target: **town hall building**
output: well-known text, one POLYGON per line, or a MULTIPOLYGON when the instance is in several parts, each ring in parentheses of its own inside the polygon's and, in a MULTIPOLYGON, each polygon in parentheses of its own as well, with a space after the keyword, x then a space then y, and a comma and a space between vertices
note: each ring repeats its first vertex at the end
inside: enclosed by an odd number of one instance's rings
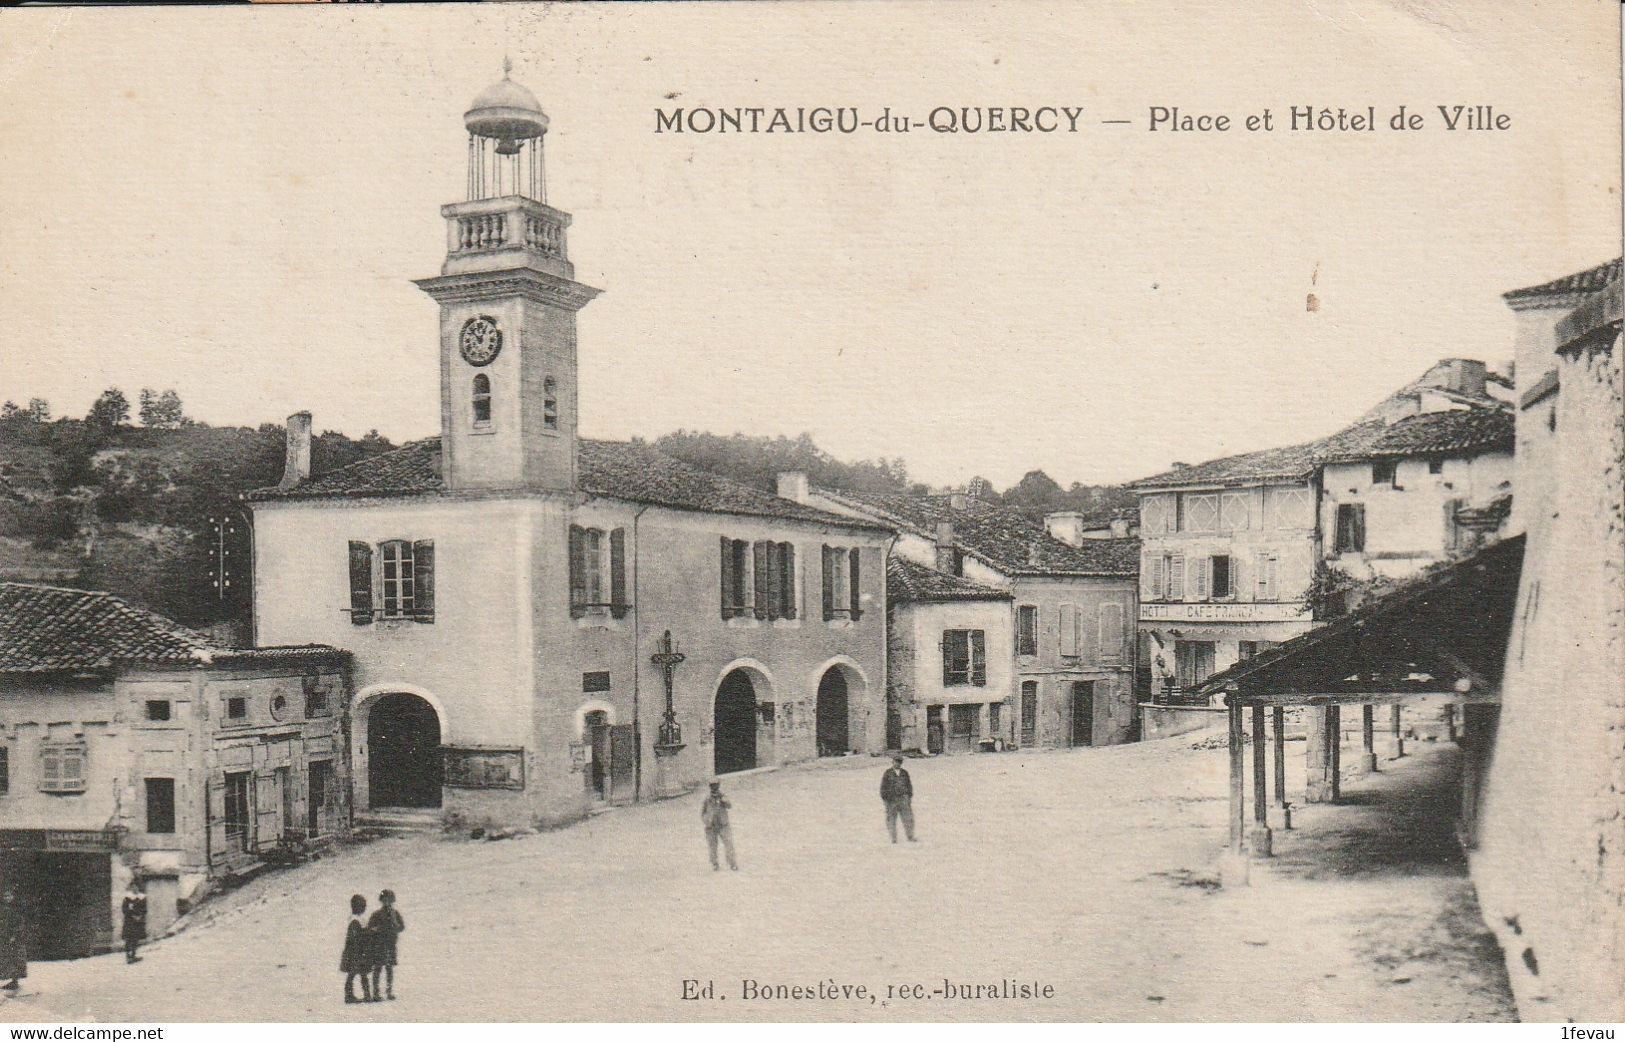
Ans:
POLYGON ((441 274, 416 283, 440 305, 441 435, 322 475, 309 474, 309 415, 290 417, 287 473, 279 487, 253 491, 256 643, 324 642, 352 651, 350 754, 357 814, 405 808, 455 821, 514 824, 558 822, 582 815, 595 803, 679 792, 712 776, 835 753, 880 751, 884 744, 886 526, 805 506, 689 466, 641 444, 586 440, 578 436, 577 313, 600 292, 577 281, 566 247, 570 215, 547 204, 542 153, 548 120, 530 92, 507 77, 478 97, 464 120, 469 133, 468 199, 444 207, 449 245, 441 274))

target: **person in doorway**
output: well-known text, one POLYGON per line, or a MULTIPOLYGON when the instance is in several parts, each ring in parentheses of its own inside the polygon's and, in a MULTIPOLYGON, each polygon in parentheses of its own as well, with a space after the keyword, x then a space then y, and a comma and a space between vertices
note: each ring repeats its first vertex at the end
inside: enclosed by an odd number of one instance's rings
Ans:
POLYGON ((897 823, 901 818, 908 842, 916 842, 914 831, 914 817, 911 804, 913 792, 910 776, 903 766, 903 757, 895 754, 892 767, 884 773, 880 788, 880 794, 885 806, 887 827, 892 843, 897 843, 897 823))
POLYGON ((340 970, 346 974, 344 997, 345 1003, 368 1002, 375 1001, 371 988, 370 974, 372 966, 371 962, 370 937, 363 916, 366 909, 366 899, 360 895, 353 895, 350 901, 351 914, 341 960, 340 970), (362 996, 358 999, 354 993, 354 983, 360 978, 362 996))
POLYGON ((27 931, 21 896, 10 881, 0 882, 0 981, 6 982, 0 989, 9 992, 20 991, 20 979, 27 976, 27 931))
POLYGON ((722 843, 730 870, 738 870, 729 817, 730 802, 722 795, 720 781, 712 781, 709 786, 710 791, 701 808, 701 814, 706 836, 711 864, 714 870, 720 870, 718 859, 718 843, 722 843))
POLYGON ((372 947, 371 991, 373 1001, 383 999, 396 1000, 393 991, 394 970, 397 963, 397 937, 405 928, 404 919, 395 907, 396 896, 392 890, 386 889, 379 894, 380 907, 371 916, 367 927, 372 947), (380 993, 380 979, 382 975, 385 990, 380 993))
POLYGON ((127 964, 132 964, 141 960, 136 951, 147 936, 148 903, 142 883, 133 877, 121 902, 122 923, 121 936, 123 940, 127 964))

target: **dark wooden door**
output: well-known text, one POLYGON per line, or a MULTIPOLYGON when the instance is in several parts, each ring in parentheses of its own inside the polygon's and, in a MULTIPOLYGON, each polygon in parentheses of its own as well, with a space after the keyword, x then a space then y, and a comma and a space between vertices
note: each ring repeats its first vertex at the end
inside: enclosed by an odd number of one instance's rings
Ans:
POLYGON ((720 686, 715 699, 713 733, 715 773, 720 774, 750 769, 756 767, 757 720, 756 695, 749 677, 741 671, 735 671, 727 676, 720 686))
POLYGON ((608 758, 610 769, 609 790, 611 800, 630 800, 634 798, 637 748, 633 724, 612 725, 607 728, 609 740, 608 758))
POLYGON ((1094 706, 1094 681, 1081 681, 1072 683, 1072 746, 1092 746, 1094 706))

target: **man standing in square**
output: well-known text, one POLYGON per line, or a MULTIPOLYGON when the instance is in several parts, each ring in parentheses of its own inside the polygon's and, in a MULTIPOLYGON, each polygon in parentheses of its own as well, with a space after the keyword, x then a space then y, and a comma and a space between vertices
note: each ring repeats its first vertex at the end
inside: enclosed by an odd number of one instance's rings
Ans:
POLYGON ((709 786, 710 792, 702 806, 701 813, 713 870, 719 870, 718 853, 718 843, 722 843, 730 870, 738 870, 728 813, 731 803, 722 795, 719 781, 712 781, 709 786))
POLYGON ((886 771, 881 782, 880 793, 886 809, 886 822, 892 843, 897 843, 897 821, 901 818, 909 842, 915 842, 913 813, 911 803, 913 792, 910 776, 903 766, 903 756, 893 755, 893 766, 886 771))

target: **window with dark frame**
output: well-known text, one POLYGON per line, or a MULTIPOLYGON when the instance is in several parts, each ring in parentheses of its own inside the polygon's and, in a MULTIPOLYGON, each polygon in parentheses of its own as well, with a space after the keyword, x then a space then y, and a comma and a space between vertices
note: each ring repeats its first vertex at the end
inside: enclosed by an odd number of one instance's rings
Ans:
POLYGON ((861 598, 861 560, 859 548, 823 545, 822 550, 822 595, 824 620, 829 621, 844 618, 856 621, 862 617, 861 598))
POLYGON ((349 612, 352 624, 359 626, 370 624, 380 617, 391 620, 409 618, 418 623, 430 624, 435 621, 435 560, 433 540, 390 540, 374 546, 366 541, 350 540, 348 548, 350 603, 349 612))
POLYGON ((1038 655, 1038 607, 1034 605, 1022 605, 1018 607, 1016 640, 1017 644, 1016 651, 1018 655, 1038 655))
POLYGON ((944 630, 942 637, 943 669, 943 686, 986 686, 985 632, 981 630, 944 630))
POLYGON ((146 815, 146 832, 154 834, 170 834, 176 831, 174 779, 169 778, 146 778, 145 783, 146 815))
POLYGON ((1437 475, 1442 474, 1444 467, 1444 463, 1443 459, 1436 458, 1428 460, 1428 471, 1430 475, 1437 475))
POLYGON ((616 528, 608 531, 572 525, 569 530, 569 595, 571 616, 579 618, 591 612, 607 611, 615 619, 623 618, 632 607, 627 599, 627 573, 625 528, 616 528))
POLYGON ((145 719, 154 722, 162 722, 171 720, 171 703, 168 699, 145 700, 145 719))
POLYGON ((1372 484, 1377 485, 1392 485, 1396 482, 1397 470, 1397 462, 1392 460, 1381 460, 1372 462, 1372 484))
POLYGON ((247 700, 245 696, 231 696, 226 699, 226 717, 228 721, 242 722, 247 720, 247 700))
POLYGON ((398 618, 410 616, 414 605, 415 583, 412 543, 402 540, 393 540, 380 545, 381 569, 381 586, 383 614, 385 618, 398 618))
POLYGON ((227 848, 245 853, 251 851, 252 835, 250 824, 250 772, 229 772, 224 775, 225 786, 224 799, 224 825, 227 848))
POLYGON ((543 423, 545 428, 551 430, 558 430, 559 418, 557 394, 557 383, 554 377, 544 377, 543 386, 543 423))
POLYGON ((1364 504, 1337 504, 1334 548, 1337 553, 1350 553, 1363 552, 1365 545, 1364 504))
POLYGON ((721 604, 722 619, 730 619, 753 614, 754 607, 750 600, 753 591, 751 570, 752 558, 751 544, 747 541, 734 539, 725 536, 720 538, 721 566, 720 570, 721 604))
POLYGON ((1231 558, 1227 555, 1215 555, 1210 559, 1211 563, 1210 591, 1213 599, 1227 598, 1233 595, 1231 575, 1231 558))
POLYGON ((473 420, 476 426, 486 426, 490 424, 492 416, 492 401, 491 382, 488 374, 480 373, 474 376, 472 383, 472 404, 473 420))

